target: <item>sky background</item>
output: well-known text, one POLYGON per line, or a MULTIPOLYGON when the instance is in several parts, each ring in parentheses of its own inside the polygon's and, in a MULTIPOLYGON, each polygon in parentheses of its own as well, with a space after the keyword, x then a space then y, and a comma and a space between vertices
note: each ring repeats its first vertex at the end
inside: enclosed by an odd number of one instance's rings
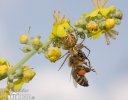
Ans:
MULTIPOLYGON (((107 47, 105 40, 103 36, 98 40, 95 41, 88 39, 84 42, 87 47, 91 49, 91 53, 89 57, 92 65, 98 73, 98 76, 94 73, 89 73, 87 76, 90 86, 86 88, 78 86, 76 89, 73 85, 72 80, 70 82, 70 72, 71 70, 66 62, 62 70, 58 72, 57 70, 61 64, 63 60, 59 61, 56 63, 51 63, 41 55, 36 55, 28 61, 25 65, 29 65, 35 70, 37 74, 33 80, 29 84, 25 84, 24 88, 28 89, 31 95, 35 96, 35 100, 94 100, 128 100, 128 45, 128 35, 127 31, 128 23, 128 13, 127 15, 128 4, 127 0, 109 0, 106 6, 107 7, 111 5, 115 5, 117 9, 122 9, 124 16, 121 24, 115 28, 120 33, 116 40, 111 40, 111 45, 107 47)), ((41 35, 43 41, 47 40, 52 28, 53 20, 52 13, 53 15, 54 10, 58 10, 68 18, 71 20, 72 25, 77 21, 81 14, 90 12, 95 9, 92 5, 91 0, 0 0, 0 59, 7 59, 11 63, 15 65, 24 55, 19 49, 23 47, 19 43, 19 36, 22 34, 27 32, 29 26, 32 26, 29 36, 36 36, 41 35)), ((4 85, 5 83, 1 84, 4 85)))

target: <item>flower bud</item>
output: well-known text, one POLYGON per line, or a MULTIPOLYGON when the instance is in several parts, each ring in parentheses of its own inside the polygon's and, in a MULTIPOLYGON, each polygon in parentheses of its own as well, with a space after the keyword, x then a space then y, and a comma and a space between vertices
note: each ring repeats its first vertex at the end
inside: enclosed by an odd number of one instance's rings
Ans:
POLYGON ((14 76, 15 75, 10 75, 8 78, 9 83, 10 82, 13 82, 14 76))
POLYGON ((113 28, 115 25, 115 20, 113 19, 107 19, 105 23, 106 30, 107 28, 108 30, 113 28))
POLYGON ((123 15, 121 11, 119 10, 117 10, 114 15, 114 17, 121 19, 122 19, 123 15))
POLYGON ((60 58, 61 54, 61 52, 58 47, 51 47, 53 48, 49 48, 46 54, 45 53, 46 58, 50 60, 51 62, 55 62, 60 58))
POLYGON ((1 59, 0 60, 0 65, 5 65, 6 63, 6 61, 1 59))
POLYGON ((23 82, 27 83, 32 80, 36 73, 30 68, 28 66, 24 66, 23 71, 23 79, 22 77, 23 82))
POLYGON ((24 34, 20 36, 20 43, 23 44, 27 44, 28 42, 28 36, 24 34))
POLYGON ((91 32, 97 32, 98 30, 98 26, 96 22, 92 21, 90 21, 86 26, 87 30, 89 30, 91 32))
MULTIPOLYGON (((24 83, 22 79, 20 79, 16 80, 15 82, 13 82, 11 90, 14 92, 17 92, 21 90, 23 86, 24 83)), ((10 83, 10 85, 11 85, 11 84, 10 83)))
POLYGON ((79 25, 78 21, 76 21, 75 26, 78 27, 79 25))
POLYGON ((75 28, 78 33, 83 33, 84 29, 83 31, 83 28, 78 28, 80 27, 76 28, 78 27, 75 28))
POLYGON ((0 80, 1 80, 7 77, 8 67, 7 65, 0 65, 0 80))
POLYGON ((16 72, 16 76, 18 77, 22 76, 23 72, 23 70, 21 69, 17 69, 16 72))
POLYGON ((115 19, 115 23, 118 25, 121 24, 121 20, 119 19, 115 19))
POLYGON ((97 18, 100 19, 102 18, 102 15, 101 14, 97 14, 97 18))
POLYGON ((0 100, 8 100, 9 91, 5 90, 7 89, 0 88, 0 100))
POLYGON ((100 22, 98 25, 100 29, 103 29, 105 25, 105 22, 100 22))
POLYGON ((85 24, 87 24, 83 22, 86 22, 82 19, 79 19, 78 21, 78 25, 81 26, 85 24))
POLYGON ((114 12, 116 9, 116 7, 112 5, 112 7, 111 5, 108 9, 111 11, 109 12, 114 12))
POLYGON ((32 40, 32 45, 35 46, 39 46, 40 44, 41 43, 39 38, 36 38, 32 40))
POLYGON ((8 87, 12 89, 14 85, 14 83, 13 82, 9 82, 8 86, 10 86, 8 87))

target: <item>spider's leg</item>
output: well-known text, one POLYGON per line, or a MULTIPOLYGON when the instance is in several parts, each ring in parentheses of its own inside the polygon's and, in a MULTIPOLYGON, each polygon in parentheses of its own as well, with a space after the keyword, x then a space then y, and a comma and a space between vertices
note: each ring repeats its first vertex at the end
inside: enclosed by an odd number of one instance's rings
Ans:
POLYGON ((84 38, 81 42, 80 44, 83 44, 84 40, 86 39, 84 38))
POLYGON ((60 59, 67 55, 69 52, 66 53, 62 56, 58 59, 60 59))
POLYGON ((58 70, 59 71, 63 66, 65 62, 70 55, 71 54, 68 54, 65 59, 64 62, 63 62, 58 70))
POLYGON ((87 47, 83 45, 84 49, 85 47, 89 52, 87 56, 88 57, 90 53, 90 49, 87 47))

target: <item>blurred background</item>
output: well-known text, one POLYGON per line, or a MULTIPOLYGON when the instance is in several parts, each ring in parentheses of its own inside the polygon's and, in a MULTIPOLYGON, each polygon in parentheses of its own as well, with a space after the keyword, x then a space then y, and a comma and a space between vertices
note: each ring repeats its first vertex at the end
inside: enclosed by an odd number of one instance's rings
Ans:
MULTIPOLYGON (((28 84, 24 84, 24 88, 29 90, 29 94, 33 95, 35 98, 35 100, 128 100, 128 45, 127 47, 128 37, 127 31, 128 23, 128 16, 127 12, 128 6, 127 0, 109 0, 106 6, 107 7, 111 5, 115 5, 117 9, 121 9, 124 15, 121 25, 117 26, 115 29, 119 31, 119 35, 116 40, 111 40, 110 46, 107 46, 103 35, 99 40, 93 40, 87 39, 84 43, 91 51, 89 58, 93 67, 94 67, 98 74, 93 73, 89 73, 87 76, 90 86, 88 88, 79 86, 76 89, 73 85, 73 83, 70 79, 70 74, 71 70, 68 66, 67 61, 61 70, 57 71, 64 59, 62 59, 56 63, 51 63, 41 55, 37 55, 30 59, 25 65, 29 65, 35 70, 37 74, 33 80, 28 84)), ((43 41, 47 40, 51 31, 54 20, 52 16, 54 10, 58 10, 68 18, 71 20, 72 25, 78 20, 81 14, 90 12, 95 9, 92 4, 91 0, 0 0, 0 59, 5 59, 14 65, 25 55, 19 49, 23 46, 19 44, 19 36, 27 32, 30 25, 31 27, 30 36, 36 36, 41 35, 43 41)), ((5 85, 4 81, 3 84, 1 82, 1 87, 5 85)))

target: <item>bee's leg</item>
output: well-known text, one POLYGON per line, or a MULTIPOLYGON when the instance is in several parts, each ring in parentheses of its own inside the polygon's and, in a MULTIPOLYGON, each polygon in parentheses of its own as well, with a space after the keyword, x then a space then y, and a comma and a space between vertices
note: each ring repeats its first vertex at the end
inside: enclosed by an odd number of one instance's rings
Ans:
POLYGON ((96 72, 95 69, 91 69, 91 71, 96 72))
POLYGON ((63 66, 65 62, 70 55, 71 54, 68 54, 65 59, 64 62, 63 62, 58 70, 59 71, 63 66))
POLYGON ((88 57, 90 53, 90 49, 83 45, 84 49, 85 47, 89 52, 87 56, 88 57))
POLYGON ((95 73, 97 75, 98 74, 95 69, 91 69, 91 71, 95 73))

